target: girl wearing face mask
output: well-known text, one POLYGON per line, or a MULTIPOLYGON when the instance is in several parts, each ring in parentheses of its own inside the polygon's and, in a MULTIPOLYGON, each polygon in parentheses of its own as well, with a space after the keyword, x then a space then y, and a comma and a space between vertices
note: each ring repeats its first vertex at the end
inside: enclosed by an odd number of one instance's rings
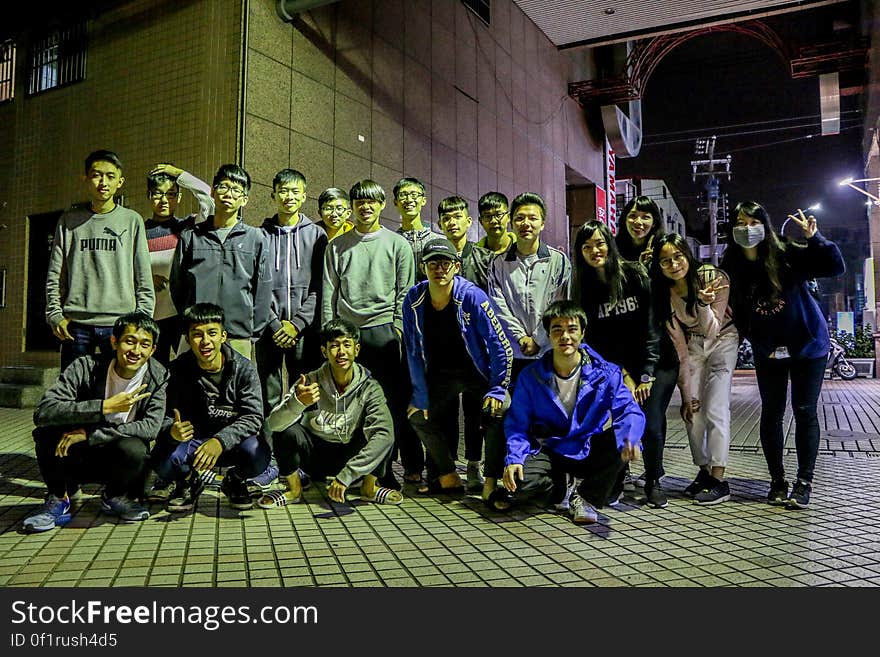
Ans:
MULTIPOLYGON (((642 442, 646 481, 645 492, 647 503, 656 508, 664 508, 668 502, 658 480, 663 476, 662 458, 666 432, 665 412, 676 384, 678 361, 671 349, 666 360, 661 359, 660 342, 660 325, 654 319, 649 281, 644 269, 639 263, 626 261, 621 258, 609 229, 603 222, 591 221, 580 227, 575 238, 574 257, 577 278, 573 296, 585 310, 588 318, 586 341, 601 355, 624 370, 626 383, 633 391, 633 397, 642 405, 646 418, 646 427, 642 442)), ((621 491, 616 489, 611 496, 616 503, 621 491)))
POLYGON ((650 267, 654 240, 664 234, 661 211, 657 203, 647 196, 636 196, 625 205, 621 214, 622 225, 615 239, 620 254, 625 260, 641 262, 646 268, 650 267))
POLYGON ((699 504, 716 504, 729 500, 730 490, 724 474, 728 458, 730 435, 730 394, 739 341, 728 304, 729 280, 724 272, 709 265, 700 266, 683 237, 673 233, 655 239, 650 273, 658 318, 665 326, 678 354, 680 364, 678 382, 682 400, 681 414, 686 424, 692 456, 699 470, 693 482, 685 488, 684 494, 699 504))
POLYGON ((806 285, 811 278, 838 276, 846 270, 839 247, 819 234, 815 216, 805 216, 802 210, 788 217, 803 229, 806 245, 786 240, 774 231, 767 211, 756 202, 741 202, 736 207, 731 239, 720 266, 730 275, 733 317, 740 334, 749 339, 754 351, 756 374, 761 400, 760 439, 771 479, 767 503, 794 508, 805 508, 809 504, 813 474, 819 443, 817 404, 830 345, 828 329, 822 311, 806 285), (790 491, 783 465, 783 420, 789 379, 791 383, 791 401, 795 424, 795 443, 798 461, 797 478, 790 491))

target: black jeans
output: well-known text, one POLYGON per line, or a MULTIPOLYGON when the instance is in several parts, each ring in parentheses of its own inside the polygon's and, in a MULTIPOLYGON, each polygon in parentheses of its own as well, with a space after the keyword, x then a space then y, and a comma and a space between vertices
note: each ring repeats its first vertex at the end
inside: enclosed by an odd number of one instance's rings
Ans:
POLYGON ((390 474, 390 462, 396 458, 398 451, 405 474, 421 474, 425 465, 425 454, 420 441, 407 420, 406 413, 411 395, 411 383, 407 365, 403 359, 402 343, 391 323, 359 330, 361 349, 357 362, 367 368, 382 388, 391 413, 395 437, 395 448, 389 460, 387 474, 390 474))
POLYGON ((617 447, 613 430, 609 429, 592 437, 590 441, 590 452, 584 460, 573 460, 544 449, 536 454, 527 456, 523 465, 523 480, 517 483, 517 490, 515 494, 517 500, 533 500, 537 503, 543 504, 561 501, 566 490, 566 473, 582 479, 577 492, 583 499, 597 508, 601 508, 607 501, 624 464, 617 447))
MULTIPOLYGON (((479 397, 482 401, 489 384, 476 372, 458 375, 448 374, 428 379, 428 419, 420 412, 413 413, 409 419, 419 438, 425 446, 436 469, 432 475, 444 475, 454 472, 459 439, 457 425, 453 434, 449 430, 449 417, 458 417, 459 405, 459 394, 463 393, 467 398, 479 397)), ((503 463, 506 452, 506 443, 503 431, 503 420, 499 417, 492 417, 480 412, 475 430, 485 432, 486 453, 484 472, 486 477, 500 478, 503 473, 503 463)))
POLYGON ((819 444, 820 433, 817 415, 817 403, 823 382, 827 356, 813 359, 771 359, 757 358, 755 362, 757 381, 762 404, 760 423, 760 440, 771 478, 775 481, 784 480, 783 451, 784 445, 783 418, 786 406, 788 381, 791 380, 791 401, 795 425, 795 443, 798 461, 797 478, 807 482, 812 481, 819 444))
POLYGON ((181 335, 181 324, 182 320, 180 316, 175 315, 156 321, 160 331, 159 339, 153 357, 164 366, 168 368, 170 361, 170 354, 173 347, 176 355, 178 349, 181 335))
POLYGON ((93 446, 81 441, 70 448, 66 457, 57 457, 55 452, 63 431, 39 429, 34 432, 36 456, 42 477, 50 494, 63 497, 84 483, 100 483, 105 485, 105 494, 108 498, 123 495, 136 499, 142 497, 148 457, 148 447, 140 438, 126 437, 110 443, 93 446))
POLYGON ((312 341, 308 339, 308 328, 300 336, 295 345, 288 349, 282 349, 277 345, 272 337, 271 331, 267 330, 257 341, 255 345, 255 362, 261 383, 264 405, 264 412, 267 417, 271 411, 281 400, 285 392, 283 385, 283 372, 287 372, 289 384, 292 386, 300 375, 317 368, 315 358, 309 358, 309 351, 312 341))
POLYGON ((642 442, 646 481, 652 482, 657 480, 665 474, 663 466, 663 454, 667 431, 666 412, 677 383, 678 371, 678 366, 671 368, 658 368, 654 374, 656 379, 653 384, 650 395, 642 407, 646 422, 642 442))
MULTIPOLYGON (((315 480, 338 475, 348 462, 361 451, 366 444, 366 438, 361 430, 356 431, 348 443, 331 443, 312 434, 298 422, 285 429, 274 434, 274 441, 280 476, 290 476, 300 467, 315 480)), ((378 478, 384 473, 385 460, 372 474, 378 478)))
POLYGON ((94 354, 96 350, 103 355, 110 355, 113 351, 110 340, 113 326, 93 326, 70 321, 66 329, 74 337, 72 341, 61 342, 60 368, 62 372, 72 361, 81 356, 94 354))

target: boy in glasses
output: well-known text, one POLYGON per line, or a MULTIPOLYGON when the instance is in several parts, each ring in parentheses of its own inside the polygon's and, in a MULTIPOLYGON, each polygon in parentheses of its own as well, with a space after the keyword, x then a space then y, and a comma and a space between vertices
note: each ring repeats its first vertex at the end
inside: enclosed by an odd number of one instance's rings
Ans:
POLYGON ((328 241, 351 230, 355 226, 350 219, 351 211, 348 195, 344 190, 336 187, 324 189, 318 200, 319 213, 322 219, 316 224, 324 230, 327 235, 328 241))
POLYGON ((484 238, 477 242, 477 246, 488 249, 496 254, 505 253, 511 245, 516 242, 516 234, 508 230, 510 218, 508 199, 504 194, 493 191, 485 193, 478 202, 479 221, 486 234, 484 238))
MULTIPOLYGON (((426 203, 426 189, 423 183, 416 178, 404 177, 398 181, 393 189, 394 204, 401 218, 401 225, 397 232, 406 239, 412 248, 414 263, 419 263, 423 249, 430 242, 445 237, 442 233, 435 232, 430 226, 430 219, 426 228, 421 217, 421 212, 426 203)), ((419 269, 415 274, 417 280, 424 280, 424 275, 419 269)))
POLYGON ((240 211, 247 205, 251 182, 249 174, 237 164, 224 164, 218 170, 213 180, 211 195, 215 206, 214 214, 205 221, 186 229, 181 233, 172 264, 170 280, 171 296, 176 308, 187 308, 197 303, 212 303, 224 308, 229 345, 248 359, 253 359, 253 344, 267 326, 272 295, 272 280, 265 238, 261 229, 244 224, 240 211))
POLYGON ((152 216, 145 220, 147 242, 150 255, 153 282, 156 299, 154 315, 163 337, 161 344, 157 345, 154 358, 167 367, 169 362, 172 346, 177 350, 181 332, 178 313, 171 298, 169 283, 172 262, 179 236, 183 230, 215 213, 210 186, 195 176, 168 163, 159 163, 147 175, 147 197, 151 204, 152 216), (177 211, 181 198, 181 189, 185 189, 192 193, 198 204, 198 211, 184 218, 177 217, 177 211))
POLYGON ((61 371, 77 357, 94 353, 96 347, 103 355, 112 352, 110 338, 116 317, 137 310, 152 316, 155 303, 149 255, 143 221, 139 214, 116 203, 115 197, 124 184, 122 164, 117 154, 106 149, 90 153, 85 160, 83 181, 89 200, 88 204, 74 206, 59 218, 52 245, 46 283, 46 318, 54 334, 61 342, 61 371))

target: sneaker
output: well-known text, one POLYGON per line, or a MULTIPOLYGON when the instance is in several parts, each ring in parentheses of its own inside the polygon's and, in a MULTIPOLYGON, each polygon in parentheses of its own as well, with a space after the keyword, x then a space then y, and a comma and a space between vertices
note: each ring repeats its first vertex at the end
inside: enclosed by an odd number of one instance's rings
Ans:
POLYGON ((710 505, 724 502, 730 500, 730 491, 728 481, 720 481, 713 478, 715 480, 710 483, 709 487, 703 489, 694 496, 694 500, 696 504, 705 505, 710 505))
POLYGON ((227 498, 230 504, 234 509, 241 510, 245 510, 253 508, 253 501, 247 487, 246 483, 235 475, 232 470, 226 474, 221 483, 220 490, 227 498))
POLYGON ((613 492, 607 501, 605 506, 615 507, 619 504, 623 497, 626 489, 626 485, 624 485, 624 489, 619 491, 615 493, 613 492))
POLYGON ((700 468, 696 477, 691 484, 686 487, 683 491, 683 494, 687 497, 694 498, 696 494, 707 488, 710 480, 712 478, 710 473, 704 469, 700 468))
POLYGON ((128 521, 142 521, 149 518, 149 512, 143 505, 125 496, 121 495, 110 498, 102 497, 101 504, 102 511, 128 521))
POLYGON ((58 526, 62 526, 68 523, 71 519, 70 508, 70 502, 68 498, 59 498, 54 495, 49 495, 42 506, 32 515, 24 519, 22 526, 25 532, 34 533, 48 531, 58 526))
POLYGON ((466 478, 466 490, 469 492, 477 492, 481 491, 484 484, 484 478, 481 472, 481 463, 478 461, 467 461, 466 478))
POLYGON ((278 476, 279 472, 277 465, 270 463, 264 471, 258 476, 246 480, 246 484, 249 494, 252 496, 260 495, 269 488, 278 476))
POLYGON ((793 485, 791 493, 787 499, 786 508, 791 509, 804 509, 808 507, 810 502, 811 483, 798 479, 793 485))
POLYGON ((566 475, 566 482, 567 480, 565 491, 561 501, 557 502, 554 506, 555 511, 561 513, 568 513, 570 506, 570 497, 576 492, 577 482, 573 477, 566 475))
POLYGON ((654 508, 666 508, 668 505, 668 501, 659 480, 650 481, 646 481, 644 489, 646 504, 654 508))
POLYGON ((157 478, 149 490, 146 496, 147 501, 152 502, 167 502, 171 497, 175 489, 175 482, 157 478))
POLYGON ((569 513, 572 519, 575 524, 589 524, 598 522, 598 514, 595 508, 587 502, 578 494, 575 493, 571 495, 569 502, 569 513))
POLYGON ((627 465, 624 476, 623 487, 623 492, 631 494, 635 493, 636 483, 637 479, 632 474, 629 469, 629 466, 627 465))
POLYGON ((197 502, 199 497, 205 488, 208 482, 213 480, 214 476, 213 472, 209 470, 200 474, 193 470, 187 479, 177 482, 166 507, 169 512, 176 513, 185 513, 193 510, 197 502))
POLYGON ((768 504, 779 506, 786 505, 788 500, 788 483, 784 480, 780 480, 776 481, 771 481, 770 488, 767 499, 768 504))

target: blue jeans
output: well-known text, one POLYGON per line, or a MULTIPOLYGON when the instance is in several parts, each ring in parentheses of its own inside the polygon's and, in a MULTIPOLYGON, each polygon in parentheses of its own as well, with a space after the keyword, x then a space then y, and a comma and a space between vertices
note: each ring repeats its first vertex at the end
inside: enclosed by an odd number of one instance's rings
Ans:
POLYGON ((62 372, 74 360, 82 355, 93 355, 96 349, 102 354, 109 354, 113 351, 110 341, 113 326, 91 326, 71 321, 68 325, 68 331, 73 337, 73 341, 64 341, 61 346, 60 367, 62 372))
POLYGON ((817 403, 823 382, 827 356, 811 359, 770 359, 756 358, 755 362, 757 382, 761 399, 760 440, 771 478, 776 482, 784 479, 783 451, 784 447, 783 418, 786 406, 788 382, 791 381, 791 401, 795 425, 795 444, 798 461, 797 478, 807 482, 812 481, 819 444, 820 432, 817 414, 817 403))
MULTIPOLYGON (((187 477, 191 471, 195 450, 209 438, 199 439, 195 438, 185 442, 179 442, 172 440, 164 440, 157 444, 152 457, 156 473, 165 481, 178 481, 187 477)), ((217 461, 217 466, 232 466, 237 476, 243 479, 252 478, 262 473, 268 466, 271 454, 268 443, 259 436, 250 436, 231 449, 223 452, 217 461)))

